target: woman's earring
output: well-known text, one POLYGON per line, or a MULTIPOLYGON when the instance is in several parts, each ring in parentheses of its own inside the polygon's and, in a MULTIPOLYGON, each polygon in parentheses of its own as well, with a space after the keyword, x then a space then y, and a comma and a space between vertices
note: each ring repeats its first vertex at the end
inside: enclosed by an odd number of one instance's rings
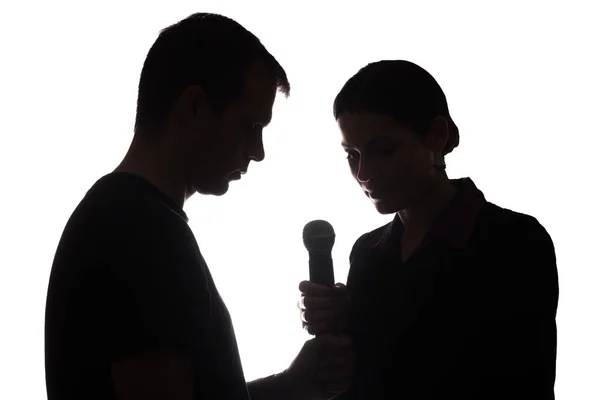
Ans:
POLYGON ((445 170, 446 169, 446 165, 444 157, 441 153, 438 156, 435 164, 434 167, 441 170, 445 170))

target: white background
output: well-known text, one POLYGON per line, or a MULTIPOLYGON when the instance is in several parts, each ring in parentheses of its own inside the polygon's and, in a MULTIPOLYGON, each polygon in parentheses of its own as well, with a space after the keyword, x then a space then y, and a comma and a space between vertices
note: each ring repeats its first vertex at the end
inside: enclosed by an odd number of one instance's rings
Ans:
MULTIPOLYGON (((558 366, 556 390, 557 400, 599 400, 600 354, 598 225, 597 196, 600 72, 598 15, 594 1, 495 2, 487 1, 375 1, 263 2, 200 1, 2 2, 0 6, 0 191, 0 399, 45 399, 43 332, 45 297, 54 251, 68 217, 94 181, 117 166, 131 141, 138 80, 144 58, 160 29, 196 11, 218 12, 234 18, 258 36, 287 70, 292 86, 291 99, 277 99, 273 123, 265 133, 266 161, 256 165, 222 198, 192 198, 186 205, 193 229, 233 318, 248 380, 280 371, 289 364, 308 335, 301 329, 296 305, 298 282, 307 277, 307 255, 300 238, 303 225, 314 218, 325 218, 333 224, 338 236, 334 252, 337 280, 345 282, 350 247, 359 235, 388 221, 391 216, 379 216, 349 175, 332 112, 332 101, 344 82, 366 63, 382 59, 410 59, 432 72, 446 92, 453 117, 461 131, 461 146, 447 158, 451 178, 470 176, 493 203, 538 217, 555 240, 561 289, 558 317, 558 366), (236 251, 223 250, 226 241, 235 242, 236 251)), ((503 274, 519 274, 508 264, 503 274)))

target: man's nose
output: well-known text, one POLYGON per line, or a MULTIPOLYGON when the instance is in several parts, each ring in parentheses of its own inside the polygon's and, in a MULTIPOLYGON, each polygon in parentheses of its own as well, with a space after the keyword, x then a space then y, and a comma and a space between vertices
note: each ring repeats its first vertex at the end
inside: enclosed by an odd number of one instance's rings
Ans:
POLYGON ((262 133, 258 139, 253 143, 251 148, 249 152, 249 158, 254 161, 256 162, 260 162, 264 160, 265 156, 264 145, 263 146, 262 133))

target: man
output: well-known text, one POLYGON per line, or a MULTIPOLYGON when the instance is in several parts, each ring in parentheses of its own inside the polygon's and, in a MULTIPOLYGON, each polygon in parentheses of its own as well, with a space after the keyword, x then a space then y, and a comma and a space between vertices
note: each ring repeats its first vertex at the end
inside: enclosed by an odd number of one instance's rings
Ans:
POLYGON ((181 208, 192 194, 224 195, 230 182, 245 174, 251 161, 263 161, 262 131, 269 123, 277 90, 289 94, 289 83, 283 69, 257 38, 233 20, 215 14, 195 14, 162 31, 148 54, 141 73, 134 138, 128 153, 116 170, 96 182, 71 216, 58 246, 49 283, 46 313, 46 381, 49 400, 86 399, 153 400, 232 399, 326 399, 346 389, 352 371, 352 356, 344 337, 324 336, 307 342, 290 367, 281 374, 246 384, 229 313, 220 297, 181 208))
POLYGON ((551 237, 534 217, 499 207, 488 201, 470 178, 449 179, 445 171, 445 156, 459 145, 459 130, 450 116, 445 95, 435 79, 421 67, 404 60, 386 60, 368 64, 346 83, 334 101, 334 115, 339 126, 350 172, 379 213, 395 215, 391 222, 360 237, 351 250, 347 287, 328 288, 305 282, 300 284, 302 317, 309 333, 348 332, 356 350, 356 373, 352 387, 343 397, 348 399, 491 400, 553 400, 556 357, 556 316, 558 297, 558 280, 555 252, 551 237))

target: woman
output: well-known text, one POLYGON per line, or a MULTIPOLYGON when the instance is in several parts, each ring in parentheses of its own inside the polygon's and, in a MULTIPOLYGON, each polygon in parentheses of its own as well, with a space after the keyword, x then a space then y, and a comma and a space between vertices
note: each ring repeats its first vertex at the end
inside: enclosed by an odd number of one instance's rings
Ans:
POLYGON ((535 218, 499 207, 489 202, 469 178, 452 180, 446 175, 444 157, 459 145, 459 130, 450 117, 444 93, 433 77, 418 65, 405 61, 382 61, 367 65, 347 82, 334 101, 334 115, 341 131, 351 173, 379 213, 395 215, 390 223, 360 237, 352 248, 347 287, 326 288, 307 282, 300 284, 302 318, 308 331, 313 334, 343 330, 351 336, 356 350, 356 373, 352 389, 343 396, 354 399, 459 399, 463 400, 518 399, 554 399, 556 344, 555 318, 558 298, 558 281, 555 254, 551 237, 535 218))

